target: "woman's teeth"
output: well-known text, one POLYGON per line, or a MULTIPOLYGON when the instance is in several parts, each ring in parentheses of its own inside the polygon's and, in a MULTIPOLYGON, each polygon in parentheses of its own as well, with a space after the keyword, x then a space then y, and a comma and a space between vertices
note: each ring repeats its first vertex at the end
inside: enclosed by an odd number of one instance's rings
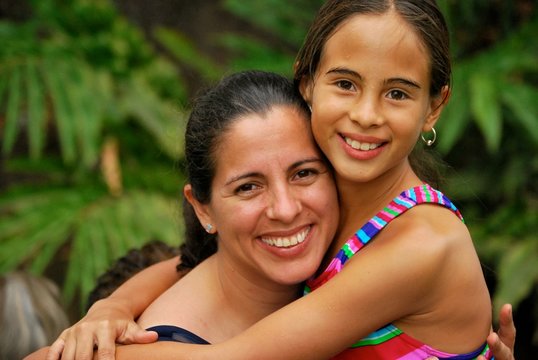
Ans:
POLYGON ((285 248, 294 246, 303 242, 308 234, 310 229, 309 227, 295 235, 288 237, 262 237, 261 240, 268 245, 280 248, 285 248))

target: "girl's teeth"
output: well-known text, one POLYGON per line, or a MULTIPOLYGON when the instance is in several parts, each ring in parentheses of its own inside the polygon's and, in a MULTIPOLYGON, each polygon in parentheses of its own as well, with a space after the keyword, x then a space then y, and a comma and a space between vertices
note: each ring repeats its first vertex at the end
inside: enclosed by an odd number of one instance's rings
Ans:
POLYGON ((370 143, 363 142, 363 143, 360 142, 349 138, 345 138, 346 143, 355 149, 365 151, 372 150, 380 146, 380 144, 370 143))

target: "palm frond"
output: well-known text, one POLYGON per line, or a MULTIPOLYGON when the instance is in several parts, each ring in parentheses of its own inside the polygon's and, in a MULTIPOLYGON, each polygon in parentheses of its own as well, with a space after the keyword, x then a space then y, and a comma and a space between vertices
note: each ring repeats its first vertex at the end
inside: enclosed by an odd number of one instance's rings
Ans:
POLYGON ((507 253, 502 259, 499 264, 498 271, 498 284, 494 299, 494 308, 499 310, 503 303, 512 303, 515 307, 528 295, 532 288, 538 284, 538 243, 531 235, 526 238, 520 239, 509 248, 506 249, 507 253))
POLYGON ((481 131, 485 143, 490 153, 497 152, 503 139, 503 128, 506 122, 513 118, 528 130, 532 139, 536 144, 538 110, 535 102, 529 99, 535 99, 538 88, 533 82, 524 80, 538 76, 538 42, 533 34, 538 28, 538 20, 534 19, 517 30, 508 38, 497 43, 494 47, 471 58, 457 62, 454 68, 454 76, 452 98, 447 107, 442 119, 437 125, 441 133, 446 134, 440 140, 439 150, 446 154, 452 148, 468 126, 474 122, 481 131), (507 114, 507 110, 512 111, 511 115, 507 114))
POLYGON ((0 272, 7 272, 17 268, 26 268, 35 273, 42 274, 55 260, 59 249, 65 246, 70 246, 68 266, 65 276, 64 292, 67 303, 73 300, 78 293, 83 300, 93 287, 98 276, 104 272, 112 262, 134 247, 139 247, 151 240, 157 239, 173 245, 180 245, 182 222, 177 219, 176 201, 163 195, 144 191, 132 191, 120 197, 112 197, 98 189, 87 188, 82 189, 48 190, 0 202, 0 236, 0 272))
POLYGON ((45 128, 47 117, 45 105, 43 80, 40 76, 40 72, 37 63, 34 61, 28 61, 26 64, 26 85, 28 101, 28 123, 27 128, 30 157, 35 160, 39 157, 43 150, 45 141, 46 128, 45 128))
MULTIPOLYGON (((8 96, 6 108, 6 112, 3 142, 3 151, 5 155, 12 151, 14 145, 18 134, 20 130, 21 102, 22 95, 21 72, 21 68, 17 66, 12 69, 10 74, 9 74, 8 96)), ((8 76, 4 71, 3 76, 8 76)))

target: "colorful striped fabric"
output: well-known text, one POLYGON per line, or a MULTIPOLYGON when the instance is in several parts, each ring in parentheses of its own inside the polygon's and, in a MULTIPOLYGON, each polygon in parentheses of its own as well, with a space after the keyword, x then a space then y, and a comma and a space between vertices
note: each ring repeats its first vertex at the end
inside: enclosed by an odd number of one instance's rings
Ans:
MULTIPOLYGON (((316 278, 310 279, 305 286, 304 293, 305 295, 318 288, 338 273, 349 259, 362 248, 374 237, 392 220, 406 211, 417 205, 426 203, 431 204, 438 204, 452 210, 463 222, 463 217, 459 211, 445 195, 426 184, 412 188, 403 192, 391 202, 360 229, 345 243, 323 273, 316 278)), ((459 359, 463 360, 474 359, 480 355, 490 358, 489 348, 485 345, 476 351, 468 354, 460 355, 441 352, 434 349, 405 334, 393 325, 389 324, 356 343, 352 347, 333 358, 338 360, 351 359, 375 359, 382 360, 395 359, 412 360, 425 359, 432 356, 442 359, 459 359)))

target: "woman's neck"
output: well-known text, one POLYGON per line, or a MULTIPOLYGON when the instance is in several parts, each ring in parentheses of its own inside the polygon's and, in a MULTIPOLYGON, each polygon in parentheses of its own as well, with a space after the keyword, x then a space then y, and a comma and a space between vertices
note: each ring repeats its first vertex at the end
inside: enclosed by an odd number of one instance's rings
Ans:
POLYGON ((219 321, 226 325, 228 335, 233 336, 251 326, 256 322, 298 298, 302 289, 302 285, 285 285, 272 282, 261 276, 251 273, 237 271, 231 260, 217 254, 214 256, 212 268, 215 292, 214 305, 219 312, 219 321))

